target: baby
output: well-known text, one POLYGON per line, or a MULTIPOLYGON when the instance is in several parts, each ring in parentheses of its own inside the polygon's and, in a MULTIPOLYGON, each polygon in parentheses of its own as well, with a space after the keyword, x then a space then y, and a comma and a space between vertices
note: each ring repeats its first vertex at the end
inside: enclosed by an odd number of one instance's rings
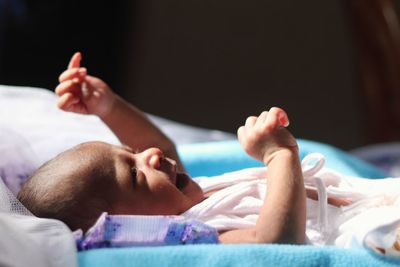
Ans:
MULTIPOLYGON (((201 188, 185 173, 173 143, 156 126, 152 124, 142 112, 119 97, 100 79, 88 75, 85 68, 80 67, 81 53, 76 53, 71 59, 68 69, 59 76, 60 83, 56 89, 59 108, 72 112, 97 115, 107 124, 125 146, 116 146, 100 142, 84 143, 62 153, 39 168, 24 185, 17 198, 36 216, 63 220, 72 230, 81 229, 85 231, 91 227, 103 212, 112 214, 153 215, 179 215, 206 199, 212 192, 204 194, 201 188)), ((247 118, 245 124, 238 129, 238 140, 247 154, 269 166, 265 176, 268 190, 265 194, 265 199, 254 227, 228 230, 218 233, 218 240, 223 243, 305 243, 306 196, 296 140, 286 128, 289 123, 286 113, 281 108, 272 108, 258 115, 247 118)))

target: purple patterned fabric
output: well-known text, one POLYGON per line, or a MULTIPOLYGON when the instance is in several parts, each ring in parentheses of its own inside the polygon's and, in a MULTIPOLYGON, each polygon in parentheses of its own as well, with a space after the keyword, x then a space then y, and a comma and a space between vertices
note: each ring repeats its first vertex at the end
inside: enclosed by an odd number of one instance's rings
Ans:
POLYGON ((92 228, 90 228, 84 236, 81 230, 74 232, 78 250, 87 250, 96 248, 113 247, 144 246, 153 246, 170 245, 218 243, 218 234, 215 229, 201 222, 194 220, 187 220, 180 216, 152 216, 130 215, 110 215, 103 213, 92 228))

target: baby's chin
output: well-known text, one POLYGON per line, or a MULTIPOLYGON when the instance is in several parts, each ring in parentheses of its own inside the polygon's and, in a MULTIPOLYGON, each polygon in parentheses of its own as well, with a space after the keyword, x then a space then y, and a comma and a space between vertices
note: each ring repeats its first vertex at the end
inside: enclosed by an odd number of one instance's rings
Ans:
POLYGON ((200 202, 204 199, 204 194, 202 190, 198 184, 192 180, 192 179, 188 174, 184 173, 177 173, 176 180, 176 186, 182 193, 188 197, 193 200, 194 204, 196 204, 200 202))

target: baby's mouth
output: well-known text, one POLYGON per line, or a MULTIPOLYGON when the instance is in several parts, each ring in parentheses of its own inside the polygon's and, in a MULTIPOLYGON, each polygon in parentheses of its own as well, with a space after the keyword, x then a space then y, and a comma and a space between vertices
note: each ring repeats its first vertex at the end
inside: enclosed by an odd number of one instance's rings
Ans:
POLYGON ((190 178, 186 173, 177 173, 176 176, 176 184, 175 182, 176 187, 180 190, 184 188, 188 183, 190 178))

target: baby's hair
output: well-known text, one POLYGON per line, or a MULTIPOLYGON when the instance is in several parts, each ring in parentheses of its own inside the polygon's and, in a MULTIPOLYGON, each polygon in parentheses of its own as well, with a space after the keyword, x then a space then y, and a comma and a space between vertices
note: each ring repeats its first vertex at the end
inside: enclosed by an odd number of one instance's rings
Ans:
POLYGON ((35 215, 39 217, 57 219, 63 221, 72 230, 81 229, 84 231, 91 227, 102 212, 106 211, 110 212, 112 208, 112 200, 107 192, 113 191, 115 171, 112 163, 112 159, 106 154, 91 150, 89 144, 82 144, 78 146, 62 153, 53 159, 47 162, 34 172, 23 186, 17 197, 24 206, 35 215))

